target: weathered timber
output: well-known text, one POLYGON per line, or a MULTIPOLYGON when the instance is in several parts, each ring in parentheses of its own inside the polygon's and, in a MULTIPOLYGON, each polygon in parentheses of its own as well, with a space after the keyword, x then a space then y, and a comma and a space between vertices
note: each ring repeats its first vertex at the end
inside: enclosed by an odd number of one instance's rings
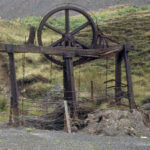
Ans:
POLYGON ((114 54, 120 52, 122 50, 122 46, 121 45, 115 46, 108 48, 89 49, 84 49, 72 47, 64 47, 60 46, 56 47, 40 47, 33 45, 14 45, 4 44, 0 43, 0 52, 7 52, 6 47, 11 45, 13 48, 13 49, 9 51, 12 53, 39 53, 51 55, 61 56, 65 55, 69 55, 73 57, 89 57, 98 58, 111 55, 112 53, 114 54))
POLYGON ((73 62, 72 57, 68 56, 64 56, 64 65, 63 69, 64 77, 64 99, 67 100, 70 108, 71 113, 71 117, 73 117, 74 118, 76 114, 76 95, 75 88, 74 77, 73 66, 73 62))
POLYGON ((30 27, 29 37, 27 42, 24 43, 26 44, 34 44, 36 32, 35 27, 30 27))
POLYGON ((125 63, 126 76, 127 82, 127 87, 128 91, 127 92, 129 101, 130 107, 131 110, 136 108, 136 106, 134 98, 133 88, 131 74, 130 62, 128 56, 128 52, 130 51, 130 47, 128 43, 124 45, 123 55, 125 63))
POLYGON ((121 65, 123 57, 123 56, 122 52, 120 52, 116 54, 115 62, 116 60, 115 65, 115 99, 117 104, 119 104, 121 101, 121 97, 122 89, 121 86, 122 88, 121 82, 122 84, 121 77, 122 74, 121 69, 121 65))
MULTIPOLYGON (((93 61, 100 58, 99 56, 99 58, 91 57, 81 57, 80 59, 73 62, 73 66, 77 66, 82 64, 82 65, 89 62, 93 61)), ((101 55, 101 57, 102 57, 102 56, 101 55)))
POLYGON ((13 122, 15 126, 18 126, 19 124, 19 115, 18 102, 18 98, 17 87, 16 76, 15 67, 14 58, 14 54, 9 51, 12 51, 13 47, 11 46, 6 46, 7 52, 8 50, 9 62, 10 75, 11 87, 11 105, 12 117, 14 122, 13 122))

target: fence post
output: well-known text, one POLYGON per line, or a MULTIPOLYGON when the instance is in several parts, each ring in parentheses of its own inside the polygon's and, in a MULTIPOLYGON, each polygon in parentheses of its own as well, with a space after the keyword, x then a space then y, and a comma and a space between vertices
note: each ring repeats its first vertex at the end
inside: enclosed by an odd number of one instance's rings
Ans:
POLYGON ((91 81, 91 99, 94 99, 94 83, 95 82, 91 81))
POLYGON ((67 125, 68 133, 71 133, 71 129, 70 120, 68 109, 68 106, 67 101, 64 101, 65 113, 67 125))

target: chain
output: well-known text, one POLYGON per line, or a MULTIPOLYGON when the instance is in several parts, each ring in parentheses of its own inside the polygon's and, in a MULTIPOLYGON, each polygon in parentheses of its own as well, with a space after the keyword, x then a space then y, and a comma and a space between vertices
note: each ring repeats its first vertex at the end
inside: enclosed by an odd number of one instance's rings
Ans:
POLYGON ((53 65, 51 61, 50 63, 50 75, 49 80, 50 84, 52 81, 52 77, 53 73, 52 74, 53 65))
POLYGON ((24 105, 24 98, 23 94, 25 91, 25 83, 24 85, 25 79, 25 63, 26 59, 25 54, 24 52, 22 55, 22 73, 23 71, 22 78, 22 92, 21 90, 22 96, 22 103, 21 107, 22 117, 22 125, 23 123, 23 119, 24 105))
POLYGON ((79 93, 78 94, 78 99, 80 96, 80 92, 81 88, 80 90, 81 86, 81 74, 80 76, 81 73, 80 68, 81 70, 81 65, 79 65, 78 72, 78 89, 79 93))
MULTIPOLYGON (((106 81, 108 80, 108 58, 106 56, 106 81)), ((108 83, 106 82, 106 89, 105 88, 106 92, 106 99, 108 95, 108 90, 107 92, 108 87, 108 83)))

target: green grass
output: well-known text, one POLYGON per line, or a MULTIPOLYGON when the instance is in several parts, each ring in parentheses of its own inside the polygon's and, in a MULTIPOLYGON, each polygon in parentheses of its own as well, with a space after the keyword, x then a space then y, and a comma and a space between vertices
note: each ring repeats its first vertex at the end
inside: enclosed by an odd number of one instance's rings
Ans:
POLYGON ((149 85, 150 81, 148 76, 150 75, 150 71, 149 64, 148 60, 150 60, 150 56, 148 52, 150 45, 149 33, 150 33, 149 27, 150 23, 149 21, 150 17, 150 10, 146 10, 142 11, 139 11, 135 13, 127 14, 125 16, 119 17, 116 21, 110 20, 109 20, 104 24, 106 25, 102 25, 102 30, 103 30, 107 33, 113 31, 110 35, 115 36, 119 39, 120 37, 120 42, 123 42, 126 37, 129 41, 134 44, 137 51, 130 53, 131 66, 132 70, 135 93, 136 99, 138 101, 142 99, 146 96, 150 95, 150 87, 149 85))
MULTIPOLYGON (((124 43, 127 38, 131 43, 135 45, 136 51, 131 52, 130 55, 131 64, 134 89, 136 102, 140 104, 143 99, 150 94, 150 55, 148 51, 150 48, 150 5, 142 6, 131 6, 127 5, 123 6, 110 7, 109 9, 99 11, 101 12, 91 13, 94 20, 99 26, 102 31, 108 36, 114 36, 120 43, 124 43)), ((44 58, 44 56, 36 54, 26 54, 25 71, 25 80, 30 81, 26 86, 27 92, 26 94, 27 98, 37 102, 40 99, 45 95, 48 88, 51 89, 54 85, 58 83, 62 85, 62 72, 60 67, 53 65, 51 70, 51 65, 49 61, 44 58), (37 78, 36 82, 34 78, 37 78)), ((100 59, 92 62, 75 68, 75 79, 76 89, 82 91, 87 91, 79 93, 81 97, 90 97, 90 81, 94 81, 94 96, 97 97, 105 96, 105 91, 106 69, 105 71, 106 63, 106 59, 100 59), (79 77, 81 82, 79 88, 79 77)), ((6 43, 23 44, 27 40, 29 27, 33 24, 37 29, 41 20, 41 17, 28 17, 26 18, 19 18, 14 20, 8 21, 0 20, 0 42, 6 43)), ((21 54, 15 54, 16 61, 16 65, 17 77, 18 81, 22 81, 23 76, 22 71, 23 70, 22 65, 23 60, 21 54)), ((45 29, 43 34, 44 44, 49 44, 60 37, 53 32, 45 29)), ((71 20, 71 30, 84 23, 85 19, 79 15, 77 16, 73 16, 71 20)), ((53 18, 48 21, 57 28, 63 31, 64 25, 64 17, 57 18, 59 19, 53 18)), ((115 78, 114 74, 115 62, 114 58, 111 58, 108 62, 108 80, 115 78)), ((88 41, 90 36, 89 30, 91 29, 87 28, 83 32, 79 34, 79 38, 84 41, 84 40, 88 41)), ((123 82, 125 82, 125 73, 123 73, 123 82)), ((108 91, 109 94, 113 93, 113 89, 108 91)), ((109 86, 114 85, 114 82, 107 85, 109 86)), ((20 85, 19 89, 23 88, 20 85)), ((35 43, 37 45, 37 39, 35 43)))
POLYGON ((6 110, 7 106, 7 99, 2 95, 0 95, 0 110, 1 112, 6 110))
POLYGON ((0 122, 3 122, 8 121, 9 117, 8 119, 9 113, 10 112, 3 112, 2 114, 1 112, 0 118, 0 122))
POLYGON ((8 119, 9 112, 8 103, 8 99, 6 99, 6 97, 4 95, 0 94, 0 122, 7 121, 8 119))
MULTIPOLYGON (((149 5, 139 6, 122 5, 110 7, 109 8, 108 10, 104 9, 99 12, 89 12, 89 13, 92 17, 94 20, 94 21, 98 23, 106 20, 111 19, 118 17, 123 16, 127 14, 134 13, 141 11, 145 11, 150 10, 150 6, 149 5)), ((41 21, 42 17, 29 16, 29 17, 22 18, 18 18, 12 21, 16 23, 18 23, 29 28, 31 26, 33 26, 37 28, 37 30, 41 21)), ((79 15, 72 17, 70 21, 71 21, 71 29, 73 29, 78 26, 84 23, 85 19, 83 16, 79 15)), ((64 29, 64 17, 61 17, 58 19, 54 17, 51 17, 51 19, 49 19, 49 22, 53 25, 59 29, 64 29)))
POLYGON ((6 43, 10 43, 21 44, 25 42, 25 38, 29 35, 28 34, 26 27, 21 25, 20 23, 9 21, 0 20, 0 42, 3 43, 1 42, 6 43))

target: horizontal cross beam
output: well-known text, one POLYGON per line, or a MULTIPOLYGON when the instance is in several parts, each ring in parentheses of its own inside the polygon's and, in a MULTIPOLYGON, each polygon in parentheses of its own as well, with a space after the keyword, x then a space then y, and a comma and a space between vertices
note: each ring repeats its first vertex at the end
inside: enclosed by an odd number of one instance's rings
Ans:
POLYGON ((13 53, 38 53, 52 55, 61 56, 68 55, 74 57, 90 57, 97 58, 105 56, 111 56, 113 54, 120 52, 123 48, 123 46, 122 45, 114 46, 109 48, 105 48, 89 49, 84 49, 72 47, 64 47, 60 46, 58 47, 54 47, 46 46, 48 47, 43 47, 32 45, 20 45, 4 44, 0 43, 0 52, 13 53), (9 52, 8 50, 9 48, 9 52))

